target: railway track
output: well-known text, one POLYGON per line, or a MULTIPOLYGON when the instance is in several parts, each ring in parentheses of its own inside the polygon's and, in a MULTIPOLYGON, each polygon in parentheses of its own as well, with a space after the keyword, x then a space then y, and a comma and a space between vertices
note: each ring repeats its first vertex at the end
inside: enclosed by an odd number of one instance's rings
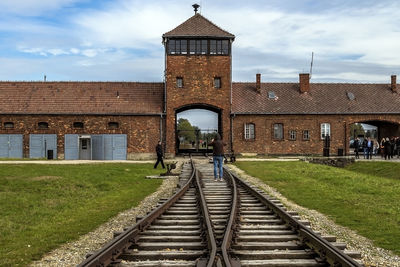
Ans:
POLYGON ((312 231, 306 222, 300 220, 296 213, 286 211, 282 204, 261 192, 225 169, 223 181, 214 181, 212 164, 195 164, 191 162, 184 165, 180 178, 179 189, 171 198, 160 203, 159 207, 137 222, 137 224, 119 234, 100 250, 89 256, 80 266, 228 266, 362 266, 354 258, 361 257, 358 253, 344 251, 346 244, 336 242, 335 237, 329 236, 323 237, 318 233, 312 231))

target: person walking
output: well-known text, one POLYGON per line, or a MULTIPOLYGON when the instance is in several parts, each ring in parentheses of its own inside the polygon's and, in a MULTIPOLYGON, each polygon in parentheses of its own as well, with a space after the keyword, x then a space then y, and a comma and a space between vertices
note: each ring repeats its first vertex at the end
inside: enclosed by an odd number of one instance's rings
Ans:
POLYGON ((362 143, 363 155, 364 159, 368 159, 367 154, 368 150, 367 145, 367 140, 368 139, 364 138, 362 143))
POLYGON ((386 137, 384 145, 384 150, 385 156, 384 154, 385 160, 389 159, 390 161, 391 147, 390 141, 388 137, 386 137))
POLYGON ((396 154, 398 159, 400 156, 400 137, 396 137, 396 149, 397 153, 396 154))
POLYGON ((165 168, 163 160, 163 154, 162 143, 163 142, 159 141, 156 147, 157 160, 154 166, 154 168, 155 170, 160 162, 162 167, 164 170, 165 168))
POLYGON ((209 145, 213 147, 213 155, 214 175, 214 180, 217 181, 219 176, 219 181, 222 181, 223 175, 223 168, 224 150, 224 146, 226 146, 226 142, 225 144, 221 139, 221 137, 217 132, 216 138, 211 140, 211 142, 209 145))
POLYGON ((355 158, 358 159, 359 159, 359 155, 360 141, 358 137, 354 140, 354 146, 355 158))
POLYGON ((370 137, 368 137, 367 142, 367 159, 372 159, 372 153, 374 144, 370 137))

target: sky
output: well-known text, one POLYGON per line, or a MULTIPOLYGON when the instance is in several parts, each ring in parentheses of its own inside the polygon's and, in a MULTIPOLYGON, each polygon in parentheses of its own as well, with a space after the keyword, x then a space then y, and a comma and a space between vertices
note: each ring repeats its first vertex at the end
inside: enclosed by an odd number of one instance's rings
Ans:
MULTIPOLYGON (((201 6, 200 14, 236 36, 233 46, 233 82, 254 82, 256 73, 261 73, 263 82, 297 82, 299 73, 310 71, 311 55, 314 51, 314 57, 311 82, 390 83, 390 75, 400 74, 400 0, 254 0, 250 1, 222 0, 196 0, 201 6)), ((163 82, 164 52, 161 36, 195 14, 191 6, 196 1, 178 0, 159 1, 129 0, 0 0, 0 80, 25 81, 43 80, 45 74, 48 81, 130 81, 163 82)))

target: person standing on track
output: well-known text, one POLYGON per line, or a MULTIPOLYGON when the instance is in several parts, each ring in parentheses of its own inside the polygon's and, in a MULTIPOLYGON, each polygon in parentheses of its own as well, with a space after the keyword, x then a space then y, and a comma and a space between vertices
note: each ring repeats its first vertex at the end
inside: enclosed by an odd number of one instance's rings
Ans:
POLYGON ((217 181, 219 176, 219 181, 222 181, 223 175, 223 170, 224 150, 224 146, 226 146, 226 142, 225 144, 221 139, 221 136, 217 132, 216 138, 211 140, 210 146, 213 146, 213 155, 214 173, 214 177, 215 181, 217 181))
POLYGON ((163 154, 162 143, 163 142, 159 141, 156 147, 157 160, 154 166, 154 168, 155 170, 160 162, 161 164, 163 169, 165 169, 165 168, 163 160, 163 154))

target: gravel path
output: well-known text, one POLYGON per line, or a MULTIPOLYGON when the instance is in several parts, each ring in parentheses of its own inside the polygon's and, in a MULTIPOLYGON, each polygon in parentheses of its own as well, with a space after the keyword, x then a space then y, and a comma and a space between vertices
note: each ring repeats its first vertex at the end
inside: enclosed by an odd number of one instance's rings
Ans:
POLYGON ((314 210, 307 209, 296 204, 290 201, 282 195, 275 189, 267 185, 257 178, 247 175, 245 172, 233 165, 225 165, 229 168, 240 176, 240 177, 261 188, 271 196, 278 198, 289 210, 293 210, 298 212, 302 219, 310 221, 313 230, 318 231, 324 234, 335 235, 338 239, 338 240, 346 243, 349 250, 361 252, 364 265, 368 267, 400 267, 400 258, 390 251, 380 248, 374 246, 371 240, 368 239, 359 235, 354 231, 342 226, 336 224, 326 216, 314 210))
MULTIPOLYGON (((147 197, 136 207, 122 212, 110 220, 93 231, 79 238, 79 240, 65 244, 44 256, 40 261, 33 262, 30 266, 40 267, 41 266, 59 267, 68 266, 75 266, 83 261, 87 253, 92 252, 99 249, 113 237, 113 233, 117 231, 122 231, 124 227, 129 227, 135 224, 136 220, 136 216, 143 216, 145 215, 154 208, 160 198, 168 198, 174 194, 178 180, 178 176, 172 176, 171 178, 165 179, 157 191, 147 197)), ((173 173, 180 173, 182 162, 177 164, 177 168, 173 173)))

